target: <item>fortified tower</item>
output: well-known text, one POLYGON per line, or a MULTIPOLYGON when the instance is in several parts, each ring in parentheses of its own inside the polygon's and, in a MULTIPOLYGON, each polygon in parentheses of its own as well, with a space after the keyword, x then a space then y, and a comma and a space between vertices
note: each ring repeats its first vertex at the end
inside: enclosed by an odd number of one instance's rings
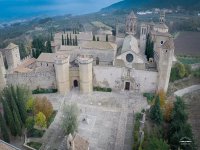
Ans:
POLYGON ((11 70, 15 68, 19 65, 20 65, 21 61, 20 63, 20 59, 19 46, 12 43, 11 43, 5 48, 6 50, 5 55, 6 53, 6 58, 8 66, 8 69, 11 70))
POLYGON ((158 80, 158 91, 163 90, 165 91, 163 92, 167 92, 170 76, 172 64, 174 53, 174 43, 172 38, 170 39, 163 44, 160 50, 159 56, 158 71, 159 75, 158 80))
POLYGON ((57 56, 56 54, 55 63, 56 79, 58 91, 59 93, 64 94, 67 92, 69 92, 70 88, 69 75, 69 61, 70 57, 65 55, 58 54, 57 56))
POLYGON ((3 58, 2 54, 0 51, 0 92, 6 85, 5 73, 6 74, 3 58))
POLYGON ((142 23, 141 25, 140 38, 140 49, 143 51, 145 51, 147 38, 148 32, 148 25, 142 23))
POLYGON ((126 33, 129 34, 135 35, 136 33, 137 18, 134 13, 133 10, 130 14, 130 15, 127 16, 126 21, 126 33))
POLYGON ((83 93, 89 93, 93 91, 93 85, 92 80, 93 82, 92 66, 93 59, 92 56, 84 55, 80 55, 78 58, 79 65, 79 69, 80 85, 80 91, 83 93))

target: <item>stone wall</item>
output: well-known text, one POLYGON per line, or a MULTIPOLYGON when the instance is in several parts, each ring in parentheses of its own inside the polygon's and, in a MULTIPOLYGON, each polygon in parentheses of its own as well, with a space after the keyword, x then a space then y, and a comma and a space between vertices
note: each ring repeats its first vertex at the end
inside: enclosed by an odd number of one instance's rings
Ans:
MULTIPOLYGON (((124 90, 124 84, 122 80, 123 76, 124 78, 124 73, 123 68, 113 67, 94 66, 93 67, 93 86, 108 87, 109 87, 116 90, 124 90)), ((158 72, 149 71, 143 70, 134 70, 134 68, 131 72, 130 76, 136 81, 134 82, 140 86, 140 90, 142 93, 147 92, 154 92, 157 90, 158 76, 158 72)))
POLYGON ((21 73, 7 74, 7 84, 18 85, 22 84, 25 85, 29 86, 32 91, 38 87, 43 88, 56 88, 56 81, 55 70, 51 67, 40 67, 42 68, 37 68, 37 69, 31 72, 27 73, 21 73))

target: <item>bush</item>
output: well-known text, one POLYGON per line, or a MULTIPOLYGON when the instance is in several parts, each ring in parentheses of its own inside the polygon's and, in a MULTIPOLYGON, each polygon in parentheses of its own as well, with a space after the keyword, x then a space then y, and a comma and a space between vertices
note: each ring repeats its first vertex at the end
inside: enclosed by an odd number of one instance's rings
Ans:
POLYGON ((96 91, 108 92, 112 92, 112 89, 111 88, 99 87, 94 87, 93 90, 96 91))
POLYGON ((40 130, 33 128, 34 129, 27 130, 27 137, 40 138, 44 135, 45 131, 46 130, 40 130))
POLYGON ((39 112, 36 116, 35 121, 35 125, 41 128, 46 128, 47 126, 46 118, 44 114, 41 112, 39 112))
POLYGON ((177 63, 172 67, 170 77, 170 81, 173 82, 176 80, 182 79, 184 77, 188 75, 190 71, 188 66, 187 65, 185 69, 185 66, 181 63, 177 63))
POLYGON ((47 127, 49 127, 52 122, 53 122, 55 117, 57 113, 57 111, 53 111, 53 112, 47 121, 47 127))
POLYGON ((38 88, 34 90, 33 89, 32 94, 44 94, 47 93, 45 94, 52 93, 56 93, 57 91, 57 89, 48 89, 38 88))
POLYGON ((26 120, 25 127, 26 125, 27 130, 30 130, 34 128, 34 126, 35 122, 33 117, 28 117, 26 120))
POLYGON ((147 98, 148 103, 152 103, 155 97, 155 94, 153 93, 144 93, 143 96, 147 98))

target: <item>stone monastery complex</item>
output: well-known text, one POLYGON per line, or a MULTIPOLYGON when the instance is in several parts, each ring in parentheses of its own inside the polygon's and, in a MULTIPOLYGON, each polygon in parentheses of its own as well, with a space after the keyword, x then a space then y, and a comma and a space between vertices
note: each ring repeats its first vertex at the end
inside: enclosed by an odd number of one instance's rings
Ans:
POLYGON ((174 56, 174 44, 172 36, 171 36, 165 23, 165 14, 161 12, 159 23, 142 23, 140 27, 140 36, 137 40, 136 36, 137 18, 132 11, 129 16, 127 16, 125 25, 126 29, 126 36, 124 37, 118 36, 118 32, 116 30, 116 36, 110 34, 107 42, 105 41, 107 33, 100 30, 98 34, 99 41, 93 41, 93 36, 92 32, 81 32, 78 34, 74 34, 71 32, 65 32, 56 33, 52 42, 53 53, 43 53, 36 59, 29 57, 23 60, 20 60, 19 47, 11 42, 5 49, 0 49, 0 89, 10 84, 16 85, 19 84, 23 84, 28 86, 33 90, 39 88, 49 89, 47 88, 58 89, 59 93, 63 94, 74 88, 79 89, 81 93, 89 93, 93 91, 93 87, 102 87, 111 88, 117 91, 144 92, 154 92, 161 89, 167 91, 172 64, 174 56), (147 35, 149 35, 154 44, 154 58, 150 58, 148 62, 145 53, 147 35), (70 46, 62 45, 62 36, 66 37, 70 33, 72 37, 78 36, 78 46, 70 46), (8 67, 9 68, 5 69, 5 61, 8 67))

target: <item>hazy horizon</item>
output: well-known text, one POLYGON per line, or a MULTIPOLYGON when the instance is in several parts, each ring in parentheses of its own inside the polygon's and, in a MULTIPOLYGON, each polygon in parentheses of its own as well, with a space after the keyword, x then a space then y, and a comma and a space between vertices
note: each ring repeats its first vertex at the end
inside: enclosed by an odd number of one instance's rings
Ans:
POLYGON ((42 16, 48 16, 66 14, 78 15, 90 13, 99 11, 100 9, 110 5, 116 2, 121 1, 119 0, 103 0, 99 1, 93 0, 46 0, 0 0, 0 10, 1 8, 0 15, 0 21, 10 21, 20 19, 26 19, 31 17, 42 16))

